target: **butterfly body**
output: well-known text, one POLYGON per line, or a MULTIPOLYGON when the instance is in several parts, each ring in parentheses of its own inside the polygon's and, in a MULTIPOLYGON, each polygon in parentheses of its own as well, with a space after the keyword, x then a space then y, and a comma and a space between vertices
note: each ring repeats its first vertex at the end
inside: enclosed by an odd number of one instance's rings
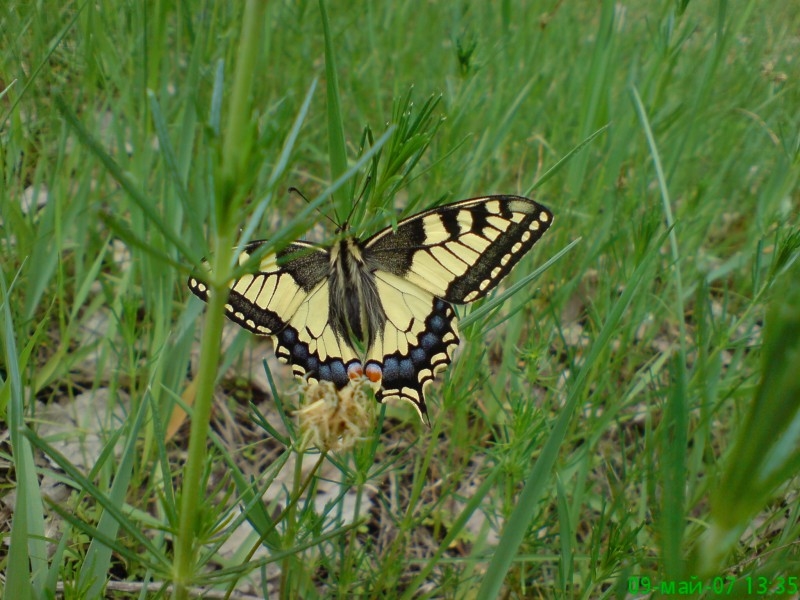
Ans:
MULTIPOLYGON (((330 381, 340 388, 363 374, 375 385, 377 400, 402 399, 412 402, 421 415, 427 414, 423 390, 450 361, 459 341, 453 304, 469 303, 488 294, 552 224, 552 212, 534 201, 516 196, 491 196, 449 204, 411 216, 363 241, 349 236, 327 247, 299 241, 263 258, 257 271, 233 281, 226 309, 227 317, 256 334, 273 337, 277 358, 292 365, 295 376, 330 381)), ((189 287, 201 299, 208 300, 208 288, 202 281, 190 276, 189 287)), ((243 264, 264 241, 255 241, 244 247, 238 261, 243 264)))

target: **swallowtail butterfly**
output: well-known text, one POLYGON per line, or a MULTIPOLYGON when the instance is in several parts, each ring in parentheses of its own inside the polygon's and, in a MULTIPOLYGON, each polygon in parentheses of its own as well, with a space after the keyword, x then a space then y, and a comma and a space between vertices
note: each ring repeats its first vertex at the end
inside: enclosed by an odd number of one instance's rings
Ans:
MULTIPOLYGON (((500 282, 551 226, 553 215, 546 207, 520 196, 490 196, 456 202, 413 215, 363 241, 349 236, 327 247, 300 240, 262 258, 258 270, 233 281, 225 308, 227 317, 253 333, 272 337, 279 361, 291 364, 295 376, 313 381, 329 380, 342 389, 350 380, 365 375, 376 390, 377 401, 400 399, 409 401, 426 417, 425 388, 450 362, 459 341, 454 304, 466 304, 482 298, 500 282)), ((192 293, 208 301, 209 287, 192 275, 187 283, 192 293)), ((242 265, 265 241, 255 241, 244 246, 238 261, 242 265)))

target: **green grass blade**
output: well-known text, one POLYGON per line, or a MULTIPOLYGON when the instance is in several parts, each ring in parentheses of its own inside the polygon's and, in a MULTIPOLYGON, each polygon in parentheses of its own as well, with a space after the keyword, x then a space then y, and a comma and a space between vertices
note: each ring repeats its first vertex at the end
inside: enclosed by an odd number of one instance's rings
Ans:
POLYGON ((574 568, 574 557, 572 544, 574 535, 572 527, 568 502, 568 494, 560 477, 556 477, 557 502, 558 512, 559 534, 561 557, 559 563, 559 578, 561 591, 564 597, 568 597, 568 593, 573 584, 574 568))
POLYGON ((601 134, 609 129, 610 125, 606 124, 592 133, 561 158, 551 167, 541 175, 526 193, 529 194, 539 187, 556 174, 577 154, 601 134))
POLYGON ((689 416, 685 367, 679 352, 673 356, 671 367, 672 390, 667 403, 664 421, 661 426, 661 454, 663 463, 661 467, 663 494, 660 522, 660 527, 662 534, 662 556, 665 576, 669 579, 675 581, 685 578, 683 559, 683 543, 685 524, 686 500, 685 496, 686 484, 687 439, 689 416))
MULTIPOLYGON (((632 86, 631 91, 635 107, 646 137, 650 151, 659 186, 660 195, 666 224, 669 229, 669 239, 673 261, 674 277, 676 287, 675 312, 680 317, 685 314, 683 302, 684 298, 681 271, 681 262, 682 256, 678 242, 678 233, 675 229, 675 219, 673 214, 667 181, 664 172, 657 144, 644 106, 636 88, 632 86)), ((684 318, 678 318, 677 322, 681 332, 680 341, 682 350, 685 355, 684 341, 686 337, 684 318)))
POLYGON ((155 259, 161 264, 165 266, 170 266, 179 271, 183 271, 186 267, 184 263, 180 262, 165 252, 160 250, 143 238, 131 228, 129 224, 118 219, 109 214, 103 213, 98 213, 98 218, 122 241, 131 249, 139 250, 155 259))
POLYGON ((5 590, 12 590, 20 597, 45 597, 45 586, 48 573, 48 559, 42 498, 36 471, 32 449, 24 434, 27 429, 24 419, 24 394, 18 360, 15 329, 9 305, 9 293, 15 285, 7 286, 5 273, 0 270, 0 282, 2 325, 3 348, 7 382, 10 392, 8 421, 13 463, 16 475, 17 492, 11 525, 5 582, 5 590))
POLYGON ((567 399, 538 457, 526 478, 527 482, 519 496, 517 505, 505 525, 504 531, 477 595, 478 600, 487 600, 497 598, 504 580, 532 519, 538 511, 539 502, 549 485, 550 474, 558 456, 558 452, 579 401, 583 399, 586 384, 598 358, 608 345, 623 314, 651 268, 651 264, 659 255, 659 246, 669 233, 665 232, 652 246, 631 277, 626 288, 614 304, 603 326, 584 363, 570 386, 567 399))
POLYGON ((55 245, 43 242, 57 236, 61 223, 59 223, 57 202, 49 202, 43 209, 37 235, 37 241, 26 261, 29 274, 25 283, 24 297, 25 301, 23 316, 24 321, 32 319, 42 300, 45 296, 49 284, 59 265, 58 256, 55 245))
MULTIPOLYGON (((281 153, 269 177, 267 185, 267 191, 256 204, 247 221, 239 237, 238 246, 251 240, 256 228, 260 226, 262 218, 274 198, 272 190, 284 172, 287 166, 302 125, 306 117, 316 86, 316 80, 314 80, 308 91, 282 147, 281 153)), ((273 236, 270 240, 277 244, 281 241, 280 236, 273 236)), ((291 223, 302 223, 299 217, 295 217, 291 223)), ((272 246, 268 245, 268 250, 272 251, 272 246)), ((314 206, 320 206, 316 202, 314 206)))
POLYGON ((144 214, 181 253, 186 258, 190 258, 192 253, 179 234, 168 225, 154 209, 152 204, 124 172, 114 159, 105 151, 101 145, 80 122, 61 96, 55 96, 54 100, 57 108, 63 117, 76 133, 78 137, 102 163, 111 176, 119 183, 144 214))
MULTIPOLYGON (((124 531, 146 550, 149 556, 156 560, 150 567, 156 566, 160 563, 163 571, 170 563, 168 559, 153 544, 146 533, 142 530, 138 523, 131 520, 126 513, 124 505, 113 500, 91 481, 90 477, 83 474, 64 456, 44 440, 31 431, 25 431, 26 437, 32 444, 46 455, 63 471, 65 480, 91 497, 121 526, 124 531)), ((137 555, 131 550, 126 550, 111 537, 77 518, 69 519, 73 526, 92 538, 98 537, 102 543, 113 548, 116 552, 122 552, 131 559, 137 555)), ((113 436, 104 450, 104 454, 109 457, 113 456, 113 445, 117 438, 113 436)), ((68 510, 55 504, 51 504, 51 508, 60 512, 62 516, 71 514, 68 510)), ((95 468, 99 468, 101 464, 99 461, 95 468)))
POLYGON ((215 208, 219 233, 225 235, 229 227, 236 225, 233 221, 239 218, 239 209, 252 184, 252 180, 249 176, 248 163, 251 159, 254 136, 254 125, 252 121, 252 91, 256 65, 262 40, 264 17, 267 3, 248 0, 245 4, 239 33, 240 37, 236 55, 236 64, 228 113, 227 125, 223 133, 223 141, 221 158, 222 162, 216 189, 215 208))
POLYGON ((429 574, 439 565, 439 561, 452 542, 460 535, 469 519, 481 504, 494 487, 496 479, 500 472, 499 468, 494 468, 489 471, 487 476, 466 504, 445 535, 435 553, 429 559, 416 577, 407 588, 406 593, 400 597, 404 600, 414 598, 429 574))
MULTIPOLYGON (((148 97, 150 101, 150 108, 159 142, 159 148, 162 153, 170 180, 183 208, 194 239, 200 239, 204 237, 198 213, 190 197, 184 181, 183 167, 179 162, 169 137, 168 128, 156 96, 152 91, 148 91, 148 97)), ((189 126, 194 124, 190 121, 189 126)), ((191 114, 195 112, 190 109, 191 114)))
POLYGON ((492 297, 478 308, 472 311, 459 321, 461 327, 465 329, 474 322, 481 322, 485 320, 488 315, 499 307, 508 299, 514 296, 524 289, 528 289, 531 283, 564 257, 576 246, 581 242, 580 238, 571 242, 565 247, 532 272, 510 286, 501 293, 492 297))
POLYGON ((752 518, 767 503, 778 486, 796 477, 800 471, 800 308, 800 262, 793 262, 791 268, 784 272, 774 290, 774 296, 767 312, 763 346, 761 379, 740 429, 736 433, 735 443, 725 462, 719 485, 712 492, 711 523, 694 552, 698 572, 705 577, 724 568, 725 559, 752 518))
POLYGON ((6 113, 0 119, 0 123, 4 125, 16 109, 18 105, 26 96, 27 92, 31 85, 38 81, 40 71, 48 65, 53 53, 56 51, 73 28, 77 20, 81 15, 85 7, 89 4, 89 0, 86 0, 73 11, 72 16, 57 35, 55 35, 49 47, 36 67, 26 80, 15 101, 11 103, 6 113))
MULTIPOLYGON (((150 406, 148 402, 141 402, 135 420, 131 422, 127 432, 127 439, 116 469, 113 483, 108 495, 108 501, 117 506, 123 506, 128 493, 134 464, 139 454, 139 433, 145 416, 149 411, 150 406)), ((111 565, 112 549, 97 538, 93 538, 89 546, 84 563, 78 574, 78 587, 87 590, 87 597, 99 597, 104 589, 111 565)), ((109 512, 105 509, 100 517, 96 531, 106 539, 116 539, 121 523, 109 512)))
POLYGON ((302 104, 293 122, 290 130, 285 140, 278 159, 269 177, 268 184, 268 188, 272 189, 276 184, 278 180, 284 173, 288 164, 290 157, 298 138, 302 124, 305 122, 314 93, 316 91, 317 79, 314 79, 309 87, 302 104))
MULTIPOLYGON (((342 177, 347 170, 348 163, 342 114, 340 100, 339 84, 332 35, 330 29, 330 24, 324 0, 319 0, 321 23, 323 28, 327 90, 326 90, 329 155, 331 174, 331 179, 336 180, 342 177)), ((349 203, 353 195, 354 188, 352 183, 349 188, 336 203, 340 219, 344 215, 349 214, 349 203)))

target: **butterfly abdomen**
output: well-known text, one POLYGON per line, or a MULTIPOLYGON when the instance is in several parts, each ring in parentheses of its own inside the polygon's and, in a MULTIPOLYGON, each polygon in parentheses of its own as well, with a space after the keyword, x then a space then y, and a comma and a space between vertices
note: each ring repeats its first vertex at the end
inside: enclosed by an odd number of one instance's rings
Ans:
POLYGON ((329 318, 335 331, 355 349, 362 353, 374 344, 376 335, 383 330, 386 319, 386 315, 379 296, 374 276, 365 265, 360 245, 356 239, 348 238, 337 243, 331 250, 331 266, 328 280, 331 298, 329 306, 329 318))

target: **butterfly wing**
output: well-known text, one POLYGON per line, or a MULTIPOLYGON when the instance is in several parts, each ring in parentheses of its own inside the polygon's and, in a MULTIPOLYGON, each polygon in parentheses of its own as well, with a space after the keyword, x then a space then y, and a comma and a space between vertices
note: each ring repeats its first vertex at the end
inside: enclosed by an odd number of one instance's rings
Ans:
POLYGON ((492 196, 463 201, 426 211, 403 220, 394 228, 387 228, 365 242, 365 260, 372 268, 387 317, 384 328, 368 354, 366 363, 382 369, 382 387, 378 399, 400 398, 412 402, 421 414, 426 414, 424 391, 436 374, 449 364, 458 342, 455 312, 450 303, 469 303, 484 296, 495 287, 550 226, 553 216, 548 209, 530 199, 517 196, 492 196))
POLYGON ((468 303, 484 296, 500 282, 541 237, 552 223, 553 215, 547 208, 527 198, 516 196, 492 196, 462 201, 423 212, 401 221, 395 229, 387 228, 366 241, 366 247, 381 269, 403 278, 433 295, 451 303, 468 303))
MULTIPOLYGON (((330 256, 328 249, 303 242, 295 242, 278 252, 265 255, 254 273, 245 275, 232 282, 228 302, 225 307, 227 317, 253 333, 272 337, 277 358, 284 363, 291 363, 295 376, 332 381, 340 388, 348 382, 347 369, 352 362, 361 363, 348 343, 334 332, 329 321, 329 296, 328 279, 330 256)), ((209 292, 207 284, 191 276, 188 283, 191 291, 207 302, 209 292)), ((244 264, 265 241, 256 241, 245 246, 239 257, 239 263, 244 264)))
POLYGON ((450 363, 459 342, 455 312, 452 305, 432 295, 425 290, 400 277, 387 272, 377 271, 374 276, 381 297, 386 318, 383 328, 367 353, 366 370, 377 369, 382 373, 381 388, 375 395, 380 402, 388 400, 406 400, 413 404, 423 419, 427 414, 423 391, 434 377, 450 363))

